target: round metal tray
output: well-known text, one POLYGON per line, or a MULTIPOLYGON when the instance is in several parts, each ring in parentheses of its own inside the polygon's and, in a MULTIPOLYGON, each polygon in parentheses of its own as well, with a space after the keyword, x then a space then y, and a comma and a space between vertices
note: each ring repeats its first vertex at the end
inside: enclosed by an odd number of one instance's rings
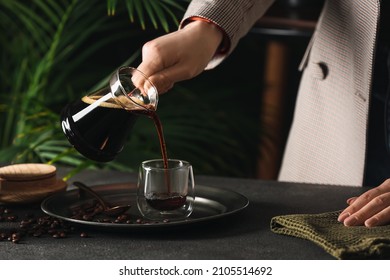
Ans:
MULTIPOLYGON (((131 224, 81 220, 73 218, 71 209, 80 205, 93 202, 93 198, 79 196, 79 190, 75 189, 60 193, 55 194, 45 199, 41 205, 41 209, 48 215, 77 224, 107 229, 130 229, 141 229, 162 228, 187 225, 211 220, 227 216, 242 210, 248 206, 249 202, 246 197, 236 192, 220 188, 198 185, 195 188, 195 199, 193 212, 188 218, 181 220, 166 222, 157 222, 129 223, 131 224)), ((142 218, 138 210, 136 202, 136 186, 131 183, 123 183, 119 184, 93 186, 93 189, 107 201, 115 205, 128 204, 134 205, 126 213, 135 219, 142 218)))

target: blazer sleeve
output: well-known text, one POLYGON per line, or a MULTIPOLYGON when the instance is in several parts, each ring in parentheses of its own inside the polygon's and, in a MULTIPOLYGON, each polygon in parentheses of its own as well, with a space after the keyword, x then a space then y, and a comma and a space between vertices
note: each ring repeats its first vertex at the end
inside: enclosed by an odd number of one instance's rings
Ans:
POLYGON ((233 0, 229 1, 223 0, 192 0, 187 9, 182 20, 179 28, 183 27, 192 17, 201 17, 216 24, 225 33, 225 37, 228 41, 229 49, 223 53, 217 53, 205 69, 210 69, 216 66, 220 63, 234 50, 240 39, 248 33, 250 29, 259 18, 261 18, 275 0, 233 0))

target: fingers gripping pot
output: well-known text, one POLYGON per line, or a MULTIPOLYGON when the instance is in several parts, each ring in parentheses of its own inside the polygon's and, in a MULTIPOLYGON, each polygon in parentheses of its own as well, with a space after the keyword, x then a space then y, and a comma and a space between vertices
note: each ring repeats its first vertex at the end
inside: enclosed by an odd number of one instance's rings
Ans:
POLYGON ((147 115, 148 112, 157 110, 158 97, 158 93, 155 87, 142 72, 134 68, 128 67, 120 67, 111 77, 108 86, 90 94, 66 106, 61 115, 61 123, 62 129, 69 141, 76 149, 79 153, 92 160, 103 162, 107 162, 112 160, 122 151, 128 136, 132 129, 137 119, 141 115, 147 115))

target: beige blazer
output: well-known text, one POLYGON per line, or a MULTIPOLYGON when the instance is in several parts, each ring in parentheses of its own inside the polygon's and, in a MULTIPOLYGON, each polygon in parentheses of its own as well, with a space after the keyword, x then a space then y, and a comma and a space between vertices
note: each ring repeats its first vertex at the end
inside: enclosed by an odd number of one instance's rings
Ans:
MULTIPOLYGON (((301 65, 303 73, 297 99, 294 117, 278 180, 285 181, 361 186, 363 181, 365 161, 367 128, 375 46, 380 4, 380 0, 327 0, 325 4, 310 44, 301 65)), ((269 0, 209 1, 193 0, 184 17, 197 16, 208 18, 225 30, 231 42, 231 52, 240 40, 249 30, 257 19, 262 16, 273 1, 269 0)), ((216 66, 227 56, 217 57, 210 63, 209 68, 216 66)))

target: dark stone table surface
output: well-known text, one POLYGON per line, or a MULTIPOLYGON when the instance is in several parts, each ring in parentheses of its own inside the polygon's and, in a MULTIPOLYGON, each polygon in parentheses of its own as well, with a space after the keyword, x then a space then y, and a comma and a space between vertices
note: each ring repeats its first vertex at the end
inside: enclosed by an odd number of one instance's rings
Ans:
MULTIPOLYGON (((166 259, 203 260, 207 259, 222 260, 228 259, 245 260, 291 260, 333 259, 333 257, 315 244, 307 240, 275 234, 270 229, 270 219, 277 215, 304 213, 318 213, 339 210, 346 206, 346 199, 363 191, 361 188, 266 181, 251 179, 228 178, 204 176, 195 176, 196 184, 200 185, 232 190, 246 196, 249 200, 249 206, 235 214, 225 216, 219 219, 163 230, 157 228, 152 230, 142 231, 127 230, 123 231, 103 230, 92 228, 87 229, 89 237, 85 238, 75 235, 57 239, 50 236, 34 237, 26 237, 17 244, 4 240, 0 242, 0 259, 6 260, 37 259, 69 260, 78 259, 96 260, 103 259, 114 260, 118 259, 159 260, 166 259)), ((115 171, 87 170, 76 175, 69 181, 78 180, 90 185, 97 185, 130 182, 136 182, 137 176, 133 174, 115 171)), ((37 206, 25 206, 17 211, 34 211, 38 214, 42 210, 37 206)), ((0 222, 0 229, 7 227, 7 222, 0 222)), ((65 175, 65 170, 59 169, 59 176, 65 175)))

